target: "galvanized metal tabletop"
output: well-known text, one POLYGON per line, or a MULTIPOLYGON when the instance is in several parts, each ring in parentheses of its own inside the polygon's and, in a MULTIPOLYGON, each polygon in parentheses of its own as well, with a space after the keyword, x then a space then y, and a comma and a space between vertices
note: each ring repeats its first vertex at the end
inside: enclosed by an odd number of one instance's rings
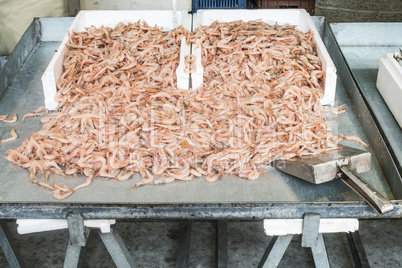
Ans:
MULTIPOLYGON (((220 219, 225 218, 240 219, 287 218, 302 218, 306 212, 318 213, 323 217, 402 217, 402 207, 400 199, 402 195, 400 177, 390 180, 381 170, 394 168, 389 164, 374 157, 376 149, 391 151, 393 144, 381 144, 373 143, 374 138, 379 138, 369 131, 361 121, 359 114, 360 105, 367 109, 366 103, 357 105, 348 94, 361 94, 357 86, 345 88, 345 83, 350 83, 349 79, 351 75, 330 28, 323 18, 315 17, 314 20, 323 35, 324 41, 338 69, 336 105, 345 104, 349 107, 348 112, 339 116, 332 116, 329 120, 339 121, 332 129, 336 133, 359 136, 373 148, 372 170, 363 174, 366 180, 385 196, 393 201, 394 210, 381 216, 370 207, 352 190, 341 181, 336 180, 320 185, 314 185, 272 169, 255 181, 249 181, 224 175, 218 182, 211 184, 201 178, 188 182, 179 182, 163 185, 141 187, 137 189, 128 188, 140 179, 139 175, 125 182, 96 178, 90 186, 78 191, 64 201, 55 200, 50 191, 29 182, 29 172, 12 164, 3 158, 9 149, 18 147, 31 133, 41 129, 40 118, 32 118, 21 124, 20 118, 25 114, 44 104, 41 77, 71 22, 73 18, 36 18, 22 38, 0 73, 0 114, 19 114, 19 121, 12 125, 0 124, 0 140, 8 137, 11 127, 15 128, 19 138, 12 142, 0 144, 0 218, 65 218, 71 213, 80 213, 86 218, 126 218, 181 219, 185 218, 220 219)), ((61 177, 52 174, 49 180, 72 186, 84 183, 85 177, 69 177, 67 181, 61 177)), ((345 145, 367 150, 359 144, 344 142, 345 145)), ((372 117, 369 112, 365 117, 372 117)))
POLYGON ((389 183, 395 194, 397 199, 402 199, 402 184, 401 180, 402 168, 402 130, 395 119, 381 95, 377 89, 376 84, 380 58, 386 56, 386 54, 398 52, 402 47, 402 23, 340 23, 330 25, 341 50, 350 69, 353 79, 357 85, 360 93, 377 126, 381 136, 386 146, 377 146, 377 156, 382 155, 384 157, 377 157, 381 165, 393 166, 393 168, 383 169, 384 173, 387 178, 389 183), (388 152, 383 151, 386 147, 388 152), (389 158, 385 155, 390 154, 389 158))

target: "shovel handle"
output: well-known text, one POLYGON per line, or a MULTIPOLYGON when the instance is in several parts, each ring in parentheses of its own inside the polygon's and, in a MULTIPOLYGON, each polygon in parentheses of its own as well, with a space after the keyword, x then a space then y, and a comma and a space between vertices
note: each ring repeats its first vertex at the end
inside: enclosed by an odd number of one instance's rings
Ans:
POLYGON ((348 166, 343 166, 338 168, 340 168, 340 172, 339 177, 350 187, 354 190, 362 197, 377 211, 381 214, 388 212, 394 209, 393 205, 380 193, 357 173, 348 166))

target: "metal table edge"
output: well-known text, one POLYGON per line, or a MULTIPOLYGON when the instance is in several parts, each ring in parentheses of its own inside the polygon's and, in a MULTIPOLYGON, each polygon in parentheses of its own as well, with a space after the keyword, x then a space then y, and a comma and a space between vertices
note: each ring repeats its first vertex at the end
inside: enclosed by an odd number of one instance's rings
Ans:
POLYGON ((402 201, 396 200, 391 202, 394 207, 394 210, 381 215, 363 201, 349 202, 278 202, 256 203, 239 203, 233 204, 229 203, 175 204, 129 204, 125 203, 107 204, 85 204, 63 203, 56 204, 52 203, 6 203, 0 204, 0 218, 7 219, 23 218, 38 219, 64 219, 72 213, 77 213, 82 214, 85 219, 251 219, 255 220, 272 218, 281 219, 303 218, 304 214, 309 213, 317 213, 324 218, 400 218, 402 214, 402 201))

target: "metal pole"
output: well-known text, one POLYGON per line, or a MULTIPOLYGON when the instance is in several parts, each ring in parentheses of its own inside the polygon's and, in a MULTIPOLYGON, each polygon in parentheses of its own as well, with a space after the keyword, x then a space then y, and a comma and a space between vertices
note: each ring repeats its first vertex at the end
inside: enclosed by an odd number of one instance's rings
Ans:
POLYGON ((330 266, 327 254, 323 237, 324 236, 320 233, 318 236, 317 244, 310 247, 313 255, 315 266, 321 268, 330 268, 330 266))
POLYGON ((25 267, 24 263, 14 243, 14 239, 13 239, 5 222, 0 220, 0 245, 7 260, 11 268, 12 267, 17 267, 15 268, 25 267))
POLYGON ((68 216, 67 219, 69 234, 70 237, 66 253, 64 264, 64 268, 71 268, 82 267, 86 251, 87 238, 91 230, 86 228, 85 229, 83 216, 81 214, 73 213, 68 216))
POLYGON ((354 262, 356 268, 368 268, 370 267, 366 252, 365 251, 364 246, 362 242, 358 231, 351 233, 346 233, 347 238, 354 262))
POLYGON ((189 260, 191 236, 191 228, 192 222, 188 220, 185 220, 180 222, 179 231, 179 235, 177 251, 176 258, 176 268, 185 268, 189 266, 189 260))
POLYGON ((103 233, 99 230, 98 229, 98 233, 106 247, 114 262, 118 268, 132 268, 137 267, 134 261, 134 260, 129 252, 120 236, 112 231, 108 233, 103 233))
POLYGON ((215 267, 220 268, 227 268, 228 266, 228 259, 227 238, 227 222, 225 221, 216 221, 215 243, 215 267))
POLYGON ((279 264, 283 256, 293 237, 293 235, 286 235, 282 236, 274 236, 270 242, 270 243, 267 248, 258 266, 258 268, 276 268, 279 264))
POLYGON ((303 218, 302 241, 301 243, 302 247, 310 247, 313 255, 314 260, 316 267, 324 268, 328 268, 330 267, 328 258, 323 237, 321 233, 319 233, 320 219, 320 215, 315 213, 306 213, 303 218))

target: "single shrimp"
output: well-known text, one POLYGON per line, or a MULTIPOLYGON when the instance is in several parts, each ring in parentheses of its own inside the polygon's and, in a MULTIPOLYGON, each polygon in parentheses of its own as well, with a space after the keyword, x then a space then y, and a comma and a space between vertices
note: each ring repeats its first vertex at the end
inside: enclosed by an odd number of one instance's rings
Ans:
POLYGON ((2 121, 6 120, 9 116, 9 114, 5 115, 0 115, 0 121, 2 121))
POLYGON ((52 190, 54 190, 52 186, 45 182, 39 180, 33 179, 30 181, 33 183, 39 184, 38 185, 46 188, 52 190))
POLYGON ((203 175, 199 172, 196 170, 192 168, 191 168, 189 172, 191 172, 189 173, 197 177, 202 177, 203 175))
POLYGON ((36 113, 28 113, 24 115, 21 121, 23 123, 24 123, 26 118, 34 117, 39 116, 43 116, 42 114, 36 113))
POLYGON ((25 114, 22 119, 22 123, 24 123, 26 118, 40 116, 44 116, 44 114, 39 113, 45 111, 45 115, 48 115, 48 109, 44 106, 40 106, 42 107, 37 108, 37 110, 33 112, 25 114))
POLYGON ((0 140, 0 143, 3 143, 15 140, 18 138, 17 134, 14 129, 12 129, 10 134, 10 138, 4 139, 5 140, 0 140))
POLYGON ((95 176, 90 175, 90 177, 89 175, 85 182, 81 184, 74 188, 75 189, 70 190, 71 193, 79 189, 89 186, 91 184, 94 177, 95 176))
POLYGON ((334 134, 340 137, 345 140, 354 142, 358 142, 359 143, 367 148, 369 148, 369 145, 362 141, 361 138, 360 138, 356 136, 351 136, 339 134, 334 134))
POLYGON ((13 119, 9 119, 7 120, 5 119, 2 121, 8 124, 15 123, 17 120, 17 114, 15 113, 12 118, 13 119))
POLYGON ((331 113, 335 115, 339 115, 344 113, 347 112, 346 104, 344 104, 337 107, 333 107, 335 108, 331 109, 331 113))
POLYGON ((220 173, 214 174, 215 173, 211 173, 209 174, 207 175, 209 176, 206 176, 205 180, 210 183, 216 182, 222 175, 220 173))
POLYGON ((132 188, 137 188, 143 185, 149 185, 154 183, 154 178, 146 168, 141 168, 140 171, 142 178, 139 182, 129 187, 132 188))
POLYGON ((170 183, 175 181, 175 178, 173 177, 163 177, 165 178, 155 179, 154 182, 155 186, 157 184, 163 184, 170 183))
POLYGON ((45 111, 45 115, 48 115, 48 111, 49 112, 47 108, 44 106, 40 106, 40 107, 36 109, 34 113, 39 113, 45 111))
POLYGON ((257 170, 255 166, 253 166, 253 171, 245 177, 249 180, 254 180, 258 179, 260 175, 266 173, 266 172, 267 171, 263 170, 259 172, 257 170))
POLYGON ((116 180, 123 181, 130 179, 135 173, 136 172, 129 172, 125 174, 122 174, 125 172, 121 171, 118 175, 114 177, 116 180))
POLYGON ((53 192, 53 197, 58 200, 61 200, 65 199, 70 196, 75 192, 74 189, 69 190, 68 192, 64 192, 59 189, 55 189, 53 192))
POLYGON ((68 186, 64 185, 59 185, 55 183, 53 183, 53 187, 55 190, 59 190, 65 192, 69 192, 70 190, 70 189, 68 186))

